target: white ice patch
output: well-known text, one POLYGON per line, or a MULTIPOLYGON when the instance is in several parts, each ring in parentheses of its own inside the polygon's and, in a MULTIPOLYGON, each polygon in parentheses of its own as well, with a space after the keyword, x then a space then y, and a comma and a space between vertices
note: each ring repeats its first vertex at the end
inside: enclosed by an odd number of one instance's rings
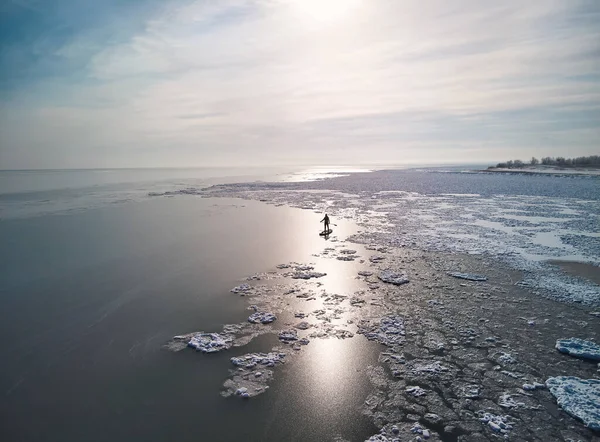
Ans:
POLYGON ((251 353, 236 357, 231 357, 231 363, 236 366, 246 369, 252 369, 258 366, 273 367, 284 362, 285 353, 273 352, 268 353, 251 353))
POLYGON ((586 427, 596 431, 600 431, 600 380, 596 379, 590 379, 588 380, 570 376, 551 377, 546 381, 546 385, 555 397, 559 406, 570 415, 582 421, 586 427))
POLYGON ((600 345, 593 342, 584 340, 577 338, 572 338, 568 339, 559 339, 556 343, 556 349, 561 352, 579 358, 594 360, 600 360, 600 345))
POLYGON ((233 345, 233 336, 219 333, 206 333, 200 332, 192 335, 192 336, 187 345, 188 346, 204 353, 213 353, 228 349, 233 345))
POLYGON ((276 317, 273 313, 265 312, 259 312, 257 311, 248 317, 248 321, 251 323, 259 323, 266 324, 274 322, 277 318, 276 317))
POLYGON ((390 270, 382 270, 378 276, 379 279, 384 282, 396 285, 401 285, 405 284, 409 282, 409 280, 406 274, 394 272, 390 270))
POLYGON ((495 415, 491 413, 483 411, 479 411, 478 414, 480 419, 483 423, 487 424, 492 431, 505 435, 507 435, 513 427, 510 416, 506 415, 505 416, 495 415))
POLYGON ((449 272, 448 275, 456 278, 473 281, 486 281, 488 277, 481 275, 468 273, 454 272, 449 272))

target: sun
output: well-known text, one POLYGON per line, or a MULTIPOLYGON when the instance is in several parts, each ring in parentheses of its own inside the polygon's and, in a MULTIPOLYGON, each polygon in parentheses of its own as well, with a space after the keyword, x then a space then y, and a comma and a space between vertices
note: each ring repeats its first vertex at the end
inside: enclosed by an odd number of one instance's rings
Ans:
POLYGON ((343 18, 358 7, 362 0, 293 0, 293 7, 298 13, 316 21, 325 23, 328 22, 334 22, 343 18))

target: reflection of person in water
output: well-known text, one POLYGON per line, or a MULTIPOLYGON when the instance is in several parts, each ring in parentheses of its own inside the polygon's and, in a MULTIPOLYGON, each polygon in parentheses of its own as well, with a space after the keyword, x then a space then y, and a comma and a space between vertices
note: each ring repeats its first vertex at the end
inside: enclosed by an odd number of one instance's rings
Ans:
POLYGON ((327 233, 330 229, 330 220, 327 214, 325 214, 324 218, 320 221, 323 222, 324 222, 324 233, 327 233))

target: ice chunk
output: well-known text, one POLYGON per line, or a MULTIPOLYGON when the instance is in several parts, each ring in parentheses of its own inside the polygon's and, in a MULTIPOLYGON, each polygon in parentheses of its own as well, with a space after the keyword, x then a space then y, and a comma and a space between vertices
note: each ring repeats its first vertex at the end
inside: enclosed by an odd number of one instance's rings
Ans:
POLYGON ((500 396, 498 401, 498 405, 504 408, 518 408, 525 407, 525 404, 522 402, 517 402, 513 399, 513 395, 509 395, 511 394, 505 392, 500 396))
POLYGON ((296 271, 300 272, 301 271, 310 271, 314 269, 314 267, 313 266, 300 264, 294 267, 296 271))
POLYGON ((427 395, 427 391, 418 386, 414 386, 405 389, 405 392, 415 397, 419 397, 427 395))
POLYGON ((247 369, 251 369, 257 366, 261 365, 271 367, 284 362, 285 353, 271 352, 269 353, 251 353, 247 354, 237 357, 232 357, 231 360, 232 364, 238 367, 247 369))
POLYGON ((556 349, 561 352, 580 358, 594 360, 600 360, 600 345, 593 342, 584 340, 577 338, 572 338, 568 339, 559 339, 556 343, 556 349))
POLYGON ((539 382, 535 382, 532 384, 523 384, 522 389, 526 391, 531 391, 542 388, 545 388, 545 384, 537 383, 539 382))
POLYGON ((456 278, 474 281, 486 281, 487 277, 486 276, 474 274, 457 272, 450 272, 447 274, 456 278))
POLYGON ((307 280, 313 278, 319 278, 327 275, 325 274, 327 273, 323 273, 311 271, 297 271, 290 276, 294 279, 305 279, 307 280))
POLYGON ((596 379, 582 379, 571 376, 561 376, 549 378, 546 382, 546 385, 555 397, 559 406, 570 415, 582 421, 586 427, 596 431, 600 431, 600 380, 596 379))
POLYGON ((358 274, 359 276, 368 277, 373 275, 373 272, 369 271, 359 271, 358 274))
POLYGON ((392 284, 397 285, 401 285, 409 282, 409 281, 406 275, 402 273, 397 273, 390 270, 383 270, 378 277, 381 281, 392 284))
POLYGON ((229 335, 216 333, 206 333, 200 332, 193 334, 187 345, 195 349, 204 353, 212 353, 228 349, 233 345, 233 337, 229 335))
POLYGON ((248 317, 248 321, 252 323, 260 323, 265 324, 270 323, 276 320, 276 316, 272 313, 264 312, 259 312, 257 311, 248 317))
POLYGON ((376 255, 369 257, 370 262, 374 263, 378 263, 383 261, 384 259, 385 261, 385 257, 376 255))
POLYGON ((250 291, 253 288, 248 284, 245 283, 238 286, 237 286, 230 290, 233 293, 240 294, 244 294, 250 291))
POLYGON ((292 329, 288 330, 284 330, 279 333, 279 339, 284 342, 288 342, 295 341, 298 339, 297 332, 296 330, 292 329))
POLYGON ((479 411, 478 414, 481 421, 487 424, 492 430, 492 431, 506 435, 513 427, 510 421, 510 416, 506 415, 505 416, 495 415, 489 412, 479 411))
POLYGON ((368 322, 360 322, 358 329, 358 333, 363 334, 367 339, 377 341, 385 345, 390 346, 404 342, 404 337, 405 335, 403 318, 396 316, 388 316, 381 318, 378 325, 368 322))
POLYGON ((366 442, 391 442, 391 439, 383 435, 379 434, 372 436, 368 439, 364 441, 366 442))
POLYGON ((516 362, 516 360, 510 353, 502 352, 498 352, 493 355, 496 357, 496 361, 501 364, 512 364, 516 362))

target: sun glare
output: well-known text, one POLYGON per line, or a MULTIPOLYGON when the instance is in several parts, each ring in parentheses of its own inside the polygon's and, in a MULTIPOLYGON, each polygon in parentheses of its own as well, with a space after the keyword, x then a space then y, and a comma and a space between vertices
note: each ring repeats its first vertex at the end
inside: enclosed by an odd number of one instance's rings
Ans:
POLYGON ((333 22, 341 19, 356 8, 361 2, 361 0, 294 0, 293 5, 298 12, 298 13, 306 16, 316 21, 323 22, 333 22))

